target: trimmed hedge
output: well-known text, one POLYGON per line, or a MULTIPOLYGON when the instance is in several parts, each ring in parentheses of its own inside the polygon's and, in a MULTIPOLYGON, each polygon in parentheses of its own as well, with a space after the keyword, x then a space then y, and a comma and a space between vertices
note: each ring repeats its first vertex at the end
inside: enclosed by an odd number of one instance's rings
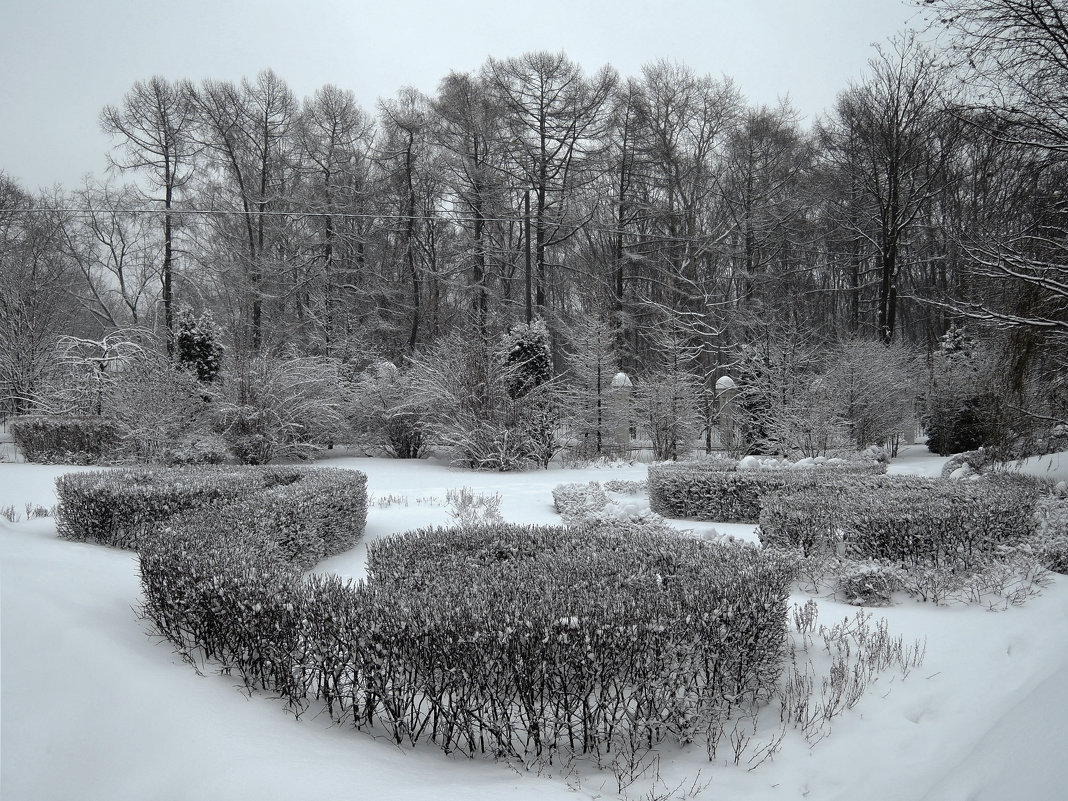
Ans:
POLYGON ((738 463, 721 459, 713 462, 697 463, 669 463, 650 466, 648 483, 651 510, 666 517, 699 519, 720 522, 758 523, 764 498, 774 493, 806 487, 829 487, 855 476, 876 476, 885 472, 886 466, 875 461, 845 462, 799 467, 784 466, 777 469, 738 469, 738 463))
POLYGON ((785 648, 787 595, 796 564, 788 554, 706 543, 635 530, 616 535, 601 529, 499 525, 415 531, 370 544, 367 583, 352 584, 333 577, 299 576, 269 547, 236 536, 233 540, 211 536, 201 545, 189 529, 168 530, 148 541, 140 559, 146 615, 185 652, 200 652, 240 672, 248 686, 270 689, 301 709, 312 696, 323 701, 332 718, 358 726, 382 726, 396 742, 432 739, 445 750, 551 760, 560 748, 573 753, 646 752, 669 735, 685 742, 717 730, 733 705, 768 696, 778 677, 785 648))
POLYGON ((761 540, 766 547, 799 548, 806 553, 842 550, 850 558, 882 560, 906 566, 944 566, 969 569, 1004 545, 1016 545, 1030 538, 1035 531, 1035 506, 1046 488, 1042 482, 1023 476, 997 475, 975 481, 954 481, 898 476, 861 480, 835 486, 832 491, 817 487, 794 487, 767 498, 760 520, 761 540))
POLYGON ((64 475, 57 478, 57 530, 63 538, 137 549, 146 535, 155 534, 163 524, 243 535, 274 541, 296 562, 307 567, 325 556, 351 548, 362 534, 366 520, 366 476, 356 471, 287 467, 186 467, 176 468, 121 469, 64 475))
POLYGON ((66 416, 28 415, 9 419, 9 427, 14 441, 28 462, 47 463, 90 464, 99 463, 111 457, 119 443, 118 424, 113 419, 97 416, 66 416))

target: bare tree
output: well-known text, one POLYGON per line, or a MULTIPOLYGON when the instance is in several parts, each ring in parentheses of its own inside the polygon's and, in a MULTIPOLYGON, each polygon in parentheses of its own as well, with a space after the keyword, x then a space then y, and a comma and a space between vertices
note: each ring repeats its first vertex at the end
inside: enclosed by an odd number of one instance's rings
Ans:
POLYGON ((840 172, 842 185, 857 188, 858 215, 840 221, 856 227, 855 234, 871 243, 877 258, 877 333, 884 342, 892 341, 897 321, 900 276, 908 234, 926 205, 938 192, 952 147, 937 135, 949 86, 944 70, 939 66, 934 53, 911 35, 894 40, 889 48, 880 48, 870 63, 871 76, 840 94, 834 115, 823 128, 825 155, 840 172))
POLYGON ((206 80, 196 92, 197 138, 210 155, 215 173, 208 188, 213 200, 224 213, 213 218, 217 234, 223 242, 227 260, 235 260, 242 265, 245 286, 241 287, 245 336, 237 338, 255 351, 264 344, 264 304, 268 294, 266 283, 270 264, 281 256, 279 232, 286 184, 295 146, 292 135, 297 106, 291 90, 273 71, 260 72, 255 81, 245 80, 239 85, 228 82, 206 80))
POLYGON ((129 185, 117 187, 110 182, 96 183, 87 180, 85 187, 72 197, 79 211, 67 219, 63 227, 64 251, 83 276, 89 310, 105 328, 151 325, 146 320, 151 318, 162 277, 159 268, 161 252, 166 250, 166 243, 149 218, 140 213, 141 190, 129 185))
MULTIPOLYGON (((327 346, 345 336, 348 327, 346 311, 343 307, 343 297, 362 298, 366 303, 366 293, 361 289, 369 231, 371 153, 375 134, 374 121, 357 103, 352 92, 327 84, 304 102, 298 123, 302 185, 299 197, 304 209, 316 213, 303 219, 311 234, 311 262, 321 267, 322 295, 322 315, 317 322, 327 346)), ((297 308, 314 315, 305 302, 297 308)))
POLYGON ((433 261, 434 249, 436 197, 440 192, 439 172, 431 140, 429 99, 414 89, 409 88, 399 91, 397 98, 380 102, 383 134, 379 145, 378 160, 385 179, 384 183, 395 222, 392 231, 397 235, 399 256, 404 266, 404 278, 410 285, 410 314, 406 346, 407 354, 414 352, 424 320, 425 297, 427 279, 433 280, 433 270, 428 268, 433 261))
POLYGON ((472 290, 471 311, 477 335, 486 339, 490 292, 491 250, 504 250, 500 241, 501 219, 512 211, 507 207, 507 176, 505 170, 507 147, 502 110, 484 78, 466 73, 451 73, 442 81, 433 109, 437 118, 436 137, 447 155, 444 163, 448 185, 455 198, 469 242, 469 258, 471 263, 470 284, 472 290))
POLYGON ((53 362, 56 343, 61 335, 77 326, 78 299, 73 291, 77 284, 76 275, 63 254, 63 216, 42 198, 33 198, 0 171, 0 394, 0 409, 18 414, 30 410, 53 362))
POLYGON ((191 174, 197 147, 193 134, 195 121, 192 85, 187 81, 170 82, 158 75, 148 80, 136 82, 124 97, 120 106, 106 105, 100 116, 100 123, 105 133, 120 138, 121 155, 111 157, 111 163, 121 170, 139 171, 146 175, 151 191, 146 192, 146 198, 163 205, 163 250, 160 274, 165 326, 168 332, 168 350, 172 349, 173 321, 174 208, 177 193, 187 182, 191 174))
POLYGON ((978 206, 973 219, 963 222, 959 240, 969 260, 971 277, 986 290, 985 295, 950 299, 955 312, 1033 341, 1016 343, 1031 352, 1040 341, 1068 345, 1068 244, 1068 216, 1063 191, 1068 165, 1068 10, 1059 0, 927 0, 921 4, 932 12, 931 24, 944 29, 949 38, 948 52, 968 90, 956 112, 965 122, 999 147, 1001 159, 999 180, 1009 187, 1022 177, 1024 201, 1006 214, 1003 197, 992 196, 978 206))
POLYGON ((502 61, 489 58, 483 70, 484 79, 494 90, 503 109, 514 175, 528 192, 524 213, 533 227, 528 244, 533 247, 533 275, 528 275, 528 285, 533 284, 533 297, 527 292, 526 321, 530 323, 535 314, 543 316, 547 303, 551 248, 567 241, 586 220, 576 215, 572 203, 577 190, 591 182, 597 171, 593 169, 606 123, 606 103, 616 80, 615 73, 606 68, 591 78, 586 77, 579 66, 562 54, 541 51, 502 61))

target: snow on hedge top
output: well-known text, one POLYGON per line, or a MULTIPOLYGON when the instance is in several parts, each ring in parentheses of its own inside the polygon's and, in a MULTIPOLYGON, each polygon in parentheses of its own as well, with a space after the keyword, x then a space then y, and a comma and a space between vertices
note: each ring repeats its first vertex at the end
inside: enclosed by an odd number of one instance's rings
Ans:
POLYGON ((854 465, 855 462, 837 457, 829 458, 820 456, 804 458, 795 462, 774 457, 761 457, 750 455, 739 460, 736 470, 752 470, 759 469, 770 470, 793 469, 805 469, 819 467, 842 467, 854 465))

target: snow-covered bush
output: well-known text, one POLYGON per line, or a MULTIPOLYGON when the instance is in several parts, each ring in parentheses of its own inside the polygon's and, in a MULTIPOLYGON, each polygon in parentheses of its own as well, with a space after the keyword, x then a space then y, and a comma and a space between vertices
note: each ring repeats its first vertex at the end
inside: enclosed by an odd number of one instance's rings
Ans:
POLYGON ((843 561, 835 577, 835 590, 847 603, 857 606, 886 606, 891 603, 893 594, 903 588, 903 572, 894 565, 870 560, 861 562, 843 561))
POLYGON ((831 492, 836 483, 844 477, 863 475, 875 476, 885 471, 885 465, 874 462, 841 460, 819 463, 814 460, 797 463, 758 460, 754 463, 703 462, 651 465, 649 469, 650 504, 653 511, 667 517, 690 518, 723 522, 758 522, 764 497, 788 487, 821 486, 831 492))
POLYGON ((503 518, 500 512, 501 495, 497 493, 490 494, 476 493, 468 487, 456 489, 449 489, 446 493, 446 502, 449 513, 458 526, 473 526, 483 524, 492 524, 503 523, 503 518))
POLYGON ((71 416, 28 415, 9 419, 8 424, 13 440, 28 462, 76 464, 96 464, 114 459, 119 443, 118 427, 115 420, 99 416, 71 416))
POLYGON ((302 578, 295 568, 287 564, 272 543, 247 536, 245 531, 215 530, 209 535, 194 528, 163 528, 142 543, 138 558, 143 600, 140 613, 189 658, 201 657, 220 661, 244 680, 247 688, 268 687, 294 704, 301 704, 308 689, 308 679, 300 667, 301 643, 298 634, 301 622, 307 620, 302 578))
POLYGON ((1002 398, 989 387, 996 385, 994 356, 962 329, 953 328, 943 336, 934 358, 932 381, 926 400, 926 410, 921 421, 927 434, 927 447, 933 452, 945 455, 986 447, 1003 445, 1005 423, 1002 398))
POLYGON ((651 511, 648 503, 634 496, 644 489, 644 482, 622 481, 616 480, 602 485, 594 480, 585 485, 579 483, 559 485, 552 490, 556 509, 568 525, 604 526, 617 531, 624 527, 641 527, 666 533, 670 529, 661 516, 651 511))
POLYGON ((523 369, 523 362, 508 366, 502 353, 484 343, 467 341, 454 336, 441 339, 425 351, 412 358, 412 390, 427 403, 430 412, 428 427, 437 443, 452 451, 456 462, 475 469, 509 471, 535 464, 545 465, 562 444, 551 384, 533 385, 533 379, 521 380, 512 373, 523 369), (525 387, 524 395, 513 397, 509 389, 525 387))
POLYGON ((58 534, 66 539, 134 548, 145 531, 182 511, 230 502, 263 482, 266 473, 258 471, 198 467, 194 468, 129 468, 96 472, 69 473, 56 478, 57 510, 56 517, 58 534))
POLYGON ((992 452, 983 448, 979 449, 956 454, 949 458, 942 467, 941 474, 942 478, 965 478, 978 474, 986 473, 997 462, 992 452))
POLYGON ((197 378, 196 365, 186 365, 169 357, 164 342, 151 332, 139 329, 114 331, 100 341, 66 338, 61 341, 55 370, 38 398, 39 407, 64 415, 82 415, 89 413, 116 421, 116 445, 111 455, 114 460, 130 462, 160 462, 182 442, 199 441, 211 433, 210 400, 214 393, 197 378))
POLYGON ((559 485, 553 488, 552 494, 556 511, 568 523, 577 522, 592 513, 605 507, 609 502, 608 497, 599 482, 592 481, 586 484, 574 483, 559 485))
POLYGON ((872 493, 861 494, 841 505, 847 517, 843 526, 847 551, 857 556, 891 560, 906 565, 948 565, 966 568, 1001 545, 1023 542, 1034 532, 1033 513, 1042 488, 1040 483, 1026 477, 993 476, 977 482, 888 482, 872 493))
POLYGON ((1041 499, 1036 505, 1035 510, 1036 533, 1033 539, 1035 554, 1047 570, 1068 576, 1068 500, 1057 493, 1041 499))
POLYGON ((307 568, 327 557, 354 547, 364 532, 367 511, 366 477, 357 471, 317 468, 282 472, 267 472, 261 475, 262 486, 242 493, 236 499, 208 508, 193 508, 165 521, 169 528, 182 530, 199 537, 234 537, 270 544, 286 562, 300 568, 307 568))
POLYGON ((501 349, 505 371, 505 382, 508 393, 513 398, 521 398, 553 379, 553 371, 549 332, 544 322, 536 319, 531 324, 516 324, 502 340, 501 349))
POLYGON ((347 409, 349 400, 342 393, 338 361, 330 358, 305 357, 282 359, 256 356, 235 367, 231 380, 226 385, 227 396, 215 405, 215 428, 227 442, 235 456, 246 464, 266 464, 278 457, 306 458, 346 436, 348 431, 347 409))
POLYGON ((779 671, 785 624, 785 591, 793 570, 789 559, 772 558, 756 549, 726 547, 634 530, 619 535, 608 529, 498 526, 411 532, 372 544, 367 560, 371 587, 394 608, 412 608, 404 640, 390 643, 389 652, 403 664, 415 661, 415 675, 423 675, 418 652, 436 653, 434 674, 448 667, 448 675, 469 677, 446 697, 437 684, 431 704, 454 704, 498 753, 543 753, 568 746, 573 731, 587 751, 615 750, 631 737, 651 747, 666 737, 688 741, 715 724, 709 716, 724 703, 741 703, 769 692, 779 671), (439 646, 416 650, 406 644, 425 638, 439 646), (530 704, 501 704, 498 699, 529 698, 530 704), (644 709, 642 716, 627 715, 627 709, 644 709), (546 692, 528 692, 536 681, 546 692))
POLYGON ((210 433, 203 434, 195 432, 181 436, 176 442, 165 447, 160 456, 162 463, 169 466, 194 465, 218 465, 226 463, 231 457, 229 448, 224 440, 220 436, 210 433))
POLYGON ((220 342, 221 334, 210 312, 205 310, 198 318, 189 306, 182 306, 177 311, 175 318, 174 349, 176 358, 179 364, 187 369, 202 383, 211 384, 219 377, 222 367, 223 348, 220 342))
POLYGON ((204 386, 190 370, 178 368, 161 350, 144 349, 131 356, 123 365, 123 369, 112 377, 106 389, 106 406, 118 423, 122 455, 127 462, 154 463, 167 461, 167 454, 180 450, 182 443, 219 440, 212 436, 210 414, 212 407, 204 386))
POLYGON ((385 448, 394 458, 413 459, 422 457, 429 448, 427 433, 430 411, 427 401, 413 386, 410 371, 400 369, 390 361, 380 361, 364 371, 354 383, 351 417, 355 428, 373 443, 385 448))

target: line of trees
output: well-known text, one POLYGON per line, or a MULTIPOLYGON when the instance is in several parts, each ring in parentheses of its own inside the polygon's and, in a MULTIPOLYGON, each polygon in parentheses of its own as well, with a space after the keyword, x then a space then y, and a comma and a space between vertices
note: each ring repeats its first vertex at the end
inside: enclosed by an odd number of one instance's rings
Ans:
POLYGON ((1018 393, 1045 377, 1042 413, 1055 416, 1056 374, 1068 329, 1063 181, 1068 150, 1068 11, 1062 0, 923 0, 931 28, 944 33, 937 48, 908 33, 877 49, 864 76, 843 89, 834 108, 807 130, 787 103, 753 108, 732 83, 662 60, 627 78, 608 67, 591 74, 563 54, 540 52, 487 61, 478 71, 447 74, 433 97, 405 87, 369 114, 349 91, 327 85, 303 101, 271 70, 238 82, 141 80, 99 119, 115 143, 109 175, 73 190, 33 197, 0 172, 0 382, 9 407, 25 408, 56 337, 142 325, 172 344, 179 303, 215 310, 230 356, 332 356, 369 351, 397 363, 451 334, 488 344, 514 324, 542 319, 551 331, 557 371, 594 324, 608 331, 611 366, 639 375, 684 370, 707 389, 724 373, 746 371, 746 353, 774 351, 785 337, 815 349, 849 337, 915 345, 930 354, 954 322, 986 325, 1018 393))

